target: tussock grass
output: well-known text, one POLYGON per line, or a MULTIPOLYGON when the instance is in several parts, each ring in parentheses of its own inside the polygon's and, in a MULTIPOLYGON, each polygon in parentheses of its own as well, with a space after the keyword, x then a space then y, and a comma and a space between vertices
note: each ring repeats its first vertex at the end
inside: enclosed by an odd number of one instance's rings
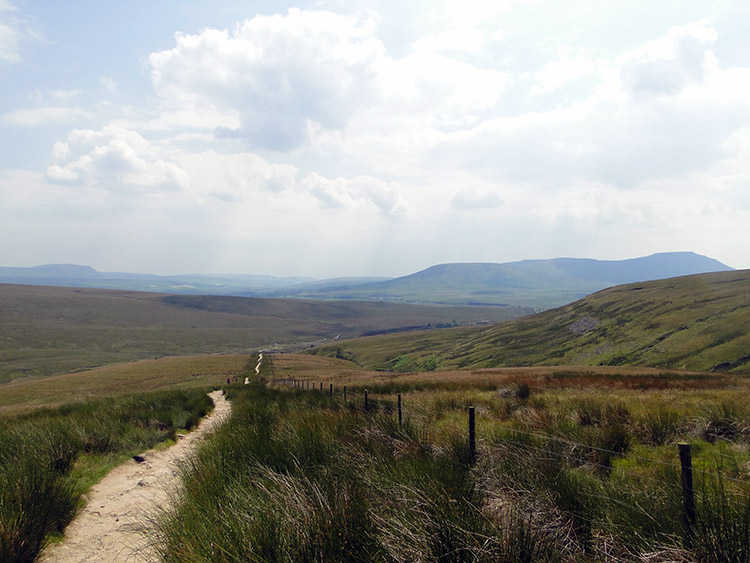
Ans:
POLYGON ((419 386, 404 392, 404 424, 399 426, 393 410, 393 395, 375 396, 370 385, 372 410, 365 413, 356 387, 345 404, 340 395, 288 388, 275 390, 256 385, 234 391, 234 416, 201 451, 185 475, 187 491, 178 508, 163 515, 159 536, 166 561, 636 561, 745 561, 743 532, 750 513, 750 483, 746 482, 750 458, 742 432, 725 433, 708 443, 702 432, 710 421, 741 427, 750 416, 744 391, 635 391, 624 389, 609 395, 593 388, 534 390, 508 384, 494 390, 449 388, 425 389, 419 386), (684 522, 676 440, 692 442, 699 517, 695 534, 688 533, 684 522), (475 466, 470 463, 466 434, 466 405, 475 405, 478 415, 479 457, 475 466), (710 553, 725 554, 712 560, 710 553))

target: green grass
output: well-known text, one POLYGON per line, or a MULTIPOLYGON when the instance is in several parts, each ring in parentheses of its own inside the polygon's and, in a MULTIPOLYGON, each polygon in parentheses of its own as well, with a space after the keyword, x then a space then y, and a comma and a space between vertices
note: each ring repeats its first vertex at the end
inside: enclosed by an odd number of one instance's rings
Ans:
MULTIPOLYGON (((284 387, 277 390, 255 385, 233 391, 233 418, 205 445, 185 475, 186 495, 174 510, 163 513, 159 536, 166 561, 630 561, 649 556, 660 560, 747 561, 746 534, 750 513, 749 392, 746 386, 700 390, 680 388, 676 377, 667 378, 672 387, 641 390, 617 388, 617 378, 604 388, 587 373, 567 372, 562 389, 553 376, 548 387, 515 383, 492 387, 479 373, 459 382, 436 380, 430 386, 377 387, 378 374, 349 381, 348 403, 342 401, 340 381, 334 399, 324 393, 284 387), (692 443, 699 518, 692 536, 684 525, 676 441, 692 443), (478 462, 470 464, 466 435, 466 408, 471 404, 477 409, 478 462), (403 393, 405 423, 399 428, 394 411, 394 392, 403 393), (362 410, 362 388, 370 390, 371 412, 362 410)), ((269 378, 286 382, 286 375, 301 375, 277 356, 268 360, 269 378)))
POLYGON ((174 439, 176 429, 191 429, 213 406, 204 389, 166 391, 78 402, 54 408, 42 409, 0 419, 0 560, 8 563, 33 561, 50 535, 60 534, 74 515, 83 493, 110 469, 132 455, 150 448, 160 442, 174 439))
POLYGON ((235 382, 240 382, 244 374, 255 365, 256 356, 235 354, 186 357, 171 357, 133 362, 51 377, 0 385, 0 416, 26 411, 43 406, 51 406, 80 400, 113 396, 122 396, 149 391, 214 387, 225 384, 228 377, 235 382))
POLYGON ((736 271, 692 276, 620 286, 599 292, 564 307, 492 326, 451 329, 430 332, 378 336, 345 341, 319 347, 313 352, 326 356, 347 358, 369 369, 393 370, 405 365, 414 371, 423 370, 428 357, 442 369, 514 366, 575 365, 644 366, 698 370, 718 369, 744 373, 750 369, 747 359, 750 348, 750 271, 736 271))

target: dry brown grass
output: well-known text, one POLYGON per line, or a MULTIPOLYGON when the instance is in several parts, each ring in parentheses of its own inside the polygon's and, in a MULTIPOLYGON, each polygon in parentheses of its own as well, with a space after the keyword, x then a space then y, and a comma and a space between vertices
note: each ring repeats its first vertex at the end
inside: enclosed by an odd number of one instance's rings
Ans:
POLYGON ((144 360, 40 379, 23 381, 0 385, 0 415, 22 412, 43 406, 51 406, 94 397, 122 395, 165 389, 218 386, 226 383, 226 379, 237 377, 247 371, 251 356, 243 354, 170 357, 151 360, 144 360))
POLYGON ((279 354, 268 356, 273 363, 275 376, 280 379, 295 379, 355 386, 382 384, 395 384, 412 385, 424 383, 471 388, 499 387, 517 383, 526 383, 533 390, 595 387, 610 391, 618 389, 649 390, 670 389, 681 390, 722 389, 747 383, 747 379, 736 375, 732 375, 680 370, 617 366, 555 366, 492 368, 468 370, 453 370, 398 374, 390 372, 366 370, 344 360, 301 354, 279 354))

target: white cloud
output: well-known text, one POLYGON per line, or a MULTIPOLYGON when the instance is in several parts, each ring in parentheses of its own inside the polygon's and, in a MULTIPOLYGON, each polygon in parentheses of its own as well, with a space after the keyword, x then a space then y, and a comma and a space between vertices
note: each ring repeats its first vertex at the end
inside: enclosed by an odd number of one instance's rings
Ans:
POLYGON ((105 76, 100 78, 100 83, 103 88, 108 91, 115 94, 118 90, 118 83, 114 79, 110 77, 105 76))
POLYGON ((149 57, 154 87, 166 105, 189 110, 196 107, 231 113, 239 117, 239 128, 222 133, 242 137, 254 145, 276 149, 289 149, 306 143, 315 127, 338 129, 344 126, 352 112, 371 101, 377 94, 373 65, 386 51, 381 42, 372 35, 373 23, 327 12, 313 12, 290 9, 286 16, 259 16, 241 23, 231 32, 208 29, 197 35, 177 35, 174 49, 152 53, 149 57))
POLYGON ((20 35, 17 30, 6 24, 0 22, 0 61, 3 61, 7 63, 14 63, 20 61, 19 48, 19 41, 20 35))
POLYGON ((258 16, 240 23, 231 34, 225 30, 208 29, 196 35, 177 35, 174 49, 152 53, 149 58, 153 84, 162 102, 162 124, 168 125, 166 115, 179 115, 173 122, 208 127, 206 116, 213 116, 218 137, 243 139, 260 148, 288 150, 304 146, 330 132, 341 132, 348 136, 361 134, 362 118, 380 128, 389 121, 397 128, 407 121, 419 120, 443 128, 461 127, 466 123, 476 123, 479 115, 492 109, 507 86, 509 75, 497 69, 482 67, 453 56, 450 52, 477 49, 486 35, 477 31, 457 29, 431 35, 418 42, 410 53, 398 60, 389 56, 378 36, 373 19, 361 20, 331 13, 290 9, 286 16, 258 16))
POLYGON ((41 107, 23 108, 17 109, 6 113, 2 115, 2 121, 10 125, 32 127, 57 123, 70 123, 93 116, 92 114, 78 107, 58 106, 39 106, 41 107))
POLYGON ((650 42, 620 58, 619 62, 622 85, 625 90, 634 95, 675 95, 681 93, 689 84, 701 84, 704 80, 706 68, 711 53, 710 46, 718 38, 715 30, 700 22, 692 25, 671 28, 666 35, 656 41, 650 42))
POLYGON ((353 209, 358 207, 363 203, 372 204, 384 214, 394 214, 406 211, 407 206, 401 195, 397 186, 389 184, 372 177, 338 178, 326 178, 312 172, 302 180, 303 187, 319 201, 324 207, 353 209))
POLYGON ((251 153, 222 154, 211 150, 196 153, 183 151, 173 155, 174 162, 190 174, 192 190, 198 197, 209 196, 215 199, 227 202, 253 201, 296 190, 298 169, 292 165, 271 163, 259 156, 251 153))
POLYGON ((579 77, 596 71, 601 65, 601 61, 598 62, 582 54, 572 54, 569 49, 561 49, 559 53, 559 58, 546 64, 544 67, 535 73, 535 78, 540 85, 532 87, 531 94, 546 94, 559 88, 579 77))
POLYGON ((456 192, 451 199, 451 205, 455 208, 461 210, 469 210, 490 209, 502 206, 504 202, 498 193, 493 191, 481 191, 476 188, 465 188, 456 192))
POLYGON ((115 126, 106 126, 99 131, 87 130, 75 130, 70 133, 64 143, 56 143, 52 155, 63 159, 62 163, 51 165, 47 170, 47 177, 53 181, 89 184, 115 191, 134 187, 147 189, 152 188, 178 189, 186 187, 190 181, 188 173, 165 158, 161 150, 154 146, 137 133, 115 126))

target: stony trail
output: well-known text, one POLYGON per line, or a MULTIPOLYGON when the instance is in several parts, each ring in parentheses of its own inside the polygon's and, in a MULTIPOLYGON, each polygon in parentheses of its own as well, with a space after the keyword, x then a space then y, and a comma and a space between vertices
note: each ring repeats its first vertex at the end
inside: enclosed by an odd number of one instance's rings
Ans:
POLYGON ((215 406, 214 410, 201 421, 197 429, 181 438, 174 446, 162 451, 150 450, 140 455, 146 460, 140 463, 131 460, 115 468, 87 493, 87 504, 67 528, 62 542, 48 547, 37 560, 46 563, 95 562, 158 562, 159 557, 147 534, 151 526, 150 522, 158 508, 163 508, 169 500, 169 492, 177 489, 179 485, 179 466, 197 447, 202 437, 228 417, 232 407, 219 390, 210 394, 215 406))

